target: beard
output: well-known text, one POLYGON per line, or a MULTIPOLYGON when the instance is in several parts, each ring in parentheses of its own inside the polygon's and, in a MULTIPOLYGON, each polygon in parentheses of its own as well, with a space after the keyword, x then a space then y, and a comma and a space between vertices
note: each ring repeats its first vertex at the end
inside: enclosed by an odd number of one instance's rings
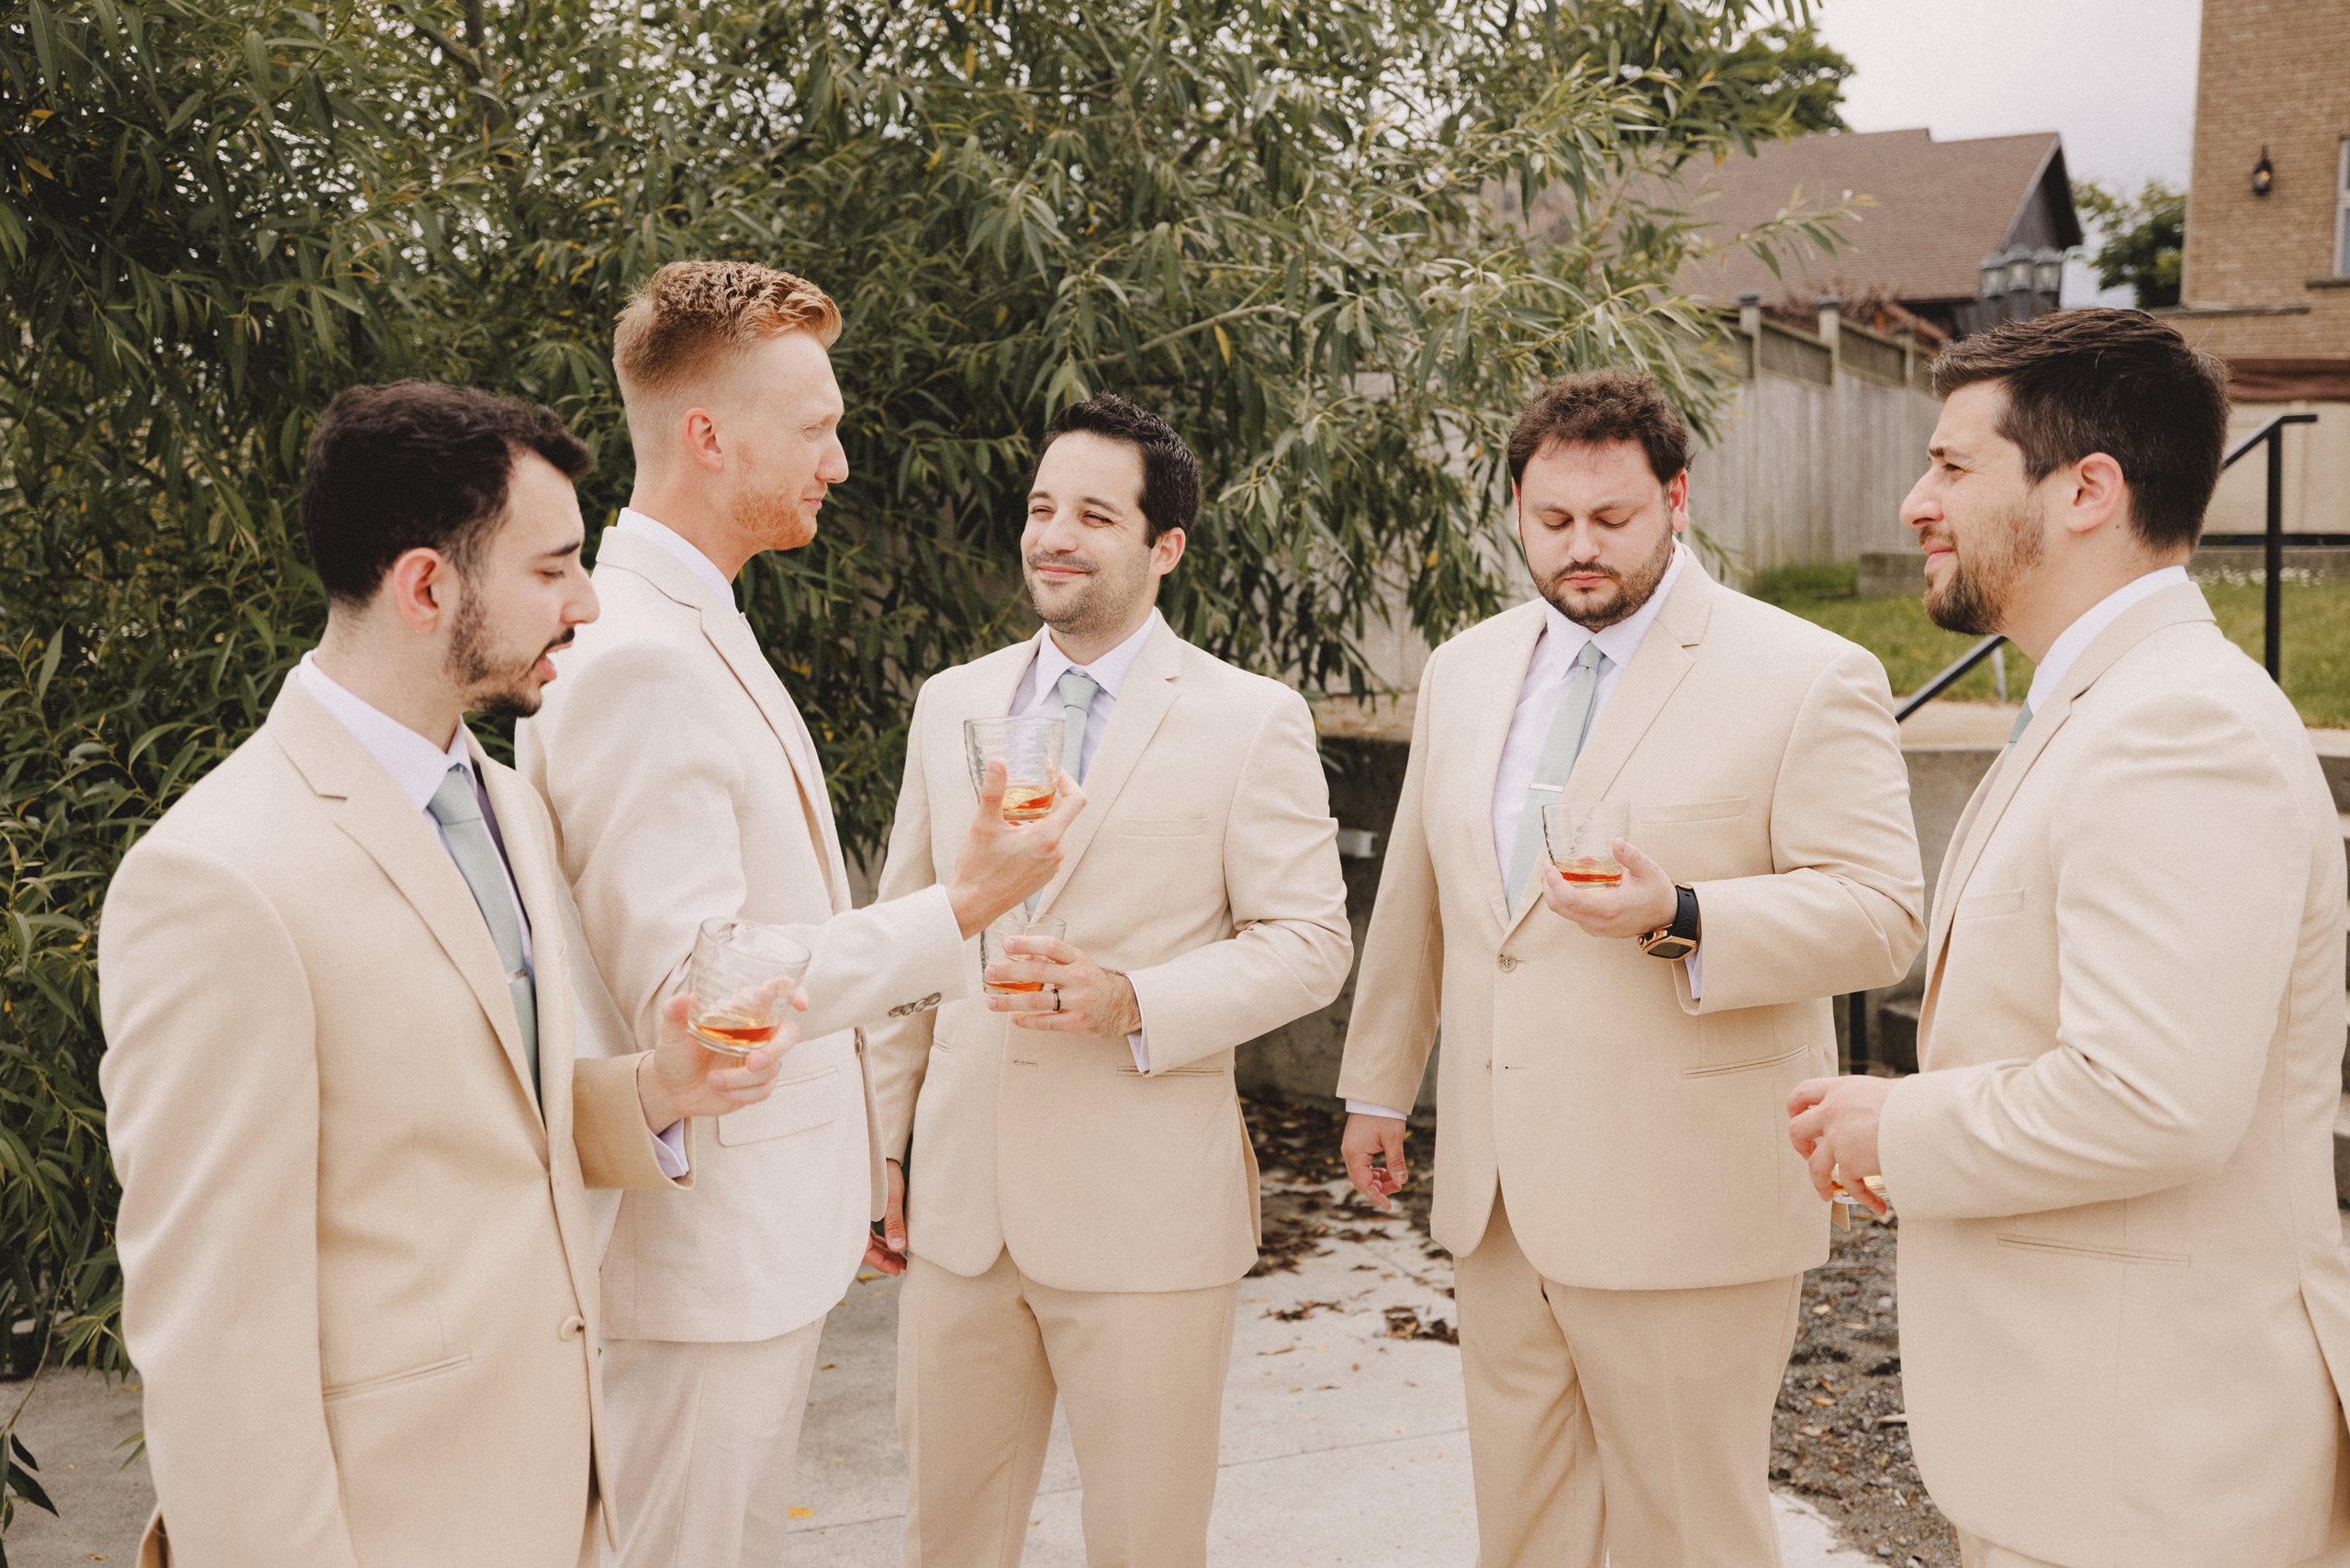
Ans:
POLYGON ((1132 569, 1122 576, 1103 568, 1096 560, 1081 553, 1059 554, 1035 553, 1025 560, 1025 580, 1034 608, 1045 624, 1068 636, 1084 638, 1116 630, 1127 624, 1138 599, 1151 591, 1150 557, 1147 551, 1136 554, 1132 569), (1049 608, 1032 569, 1042 566, 1079 569, 1092 574, 1083 582, 1063 590, 1066 596, 1056 607, 1049 608))
POLYGON ((783 550, 797 549, 812 542, 816 531, 798 499, 770 491, 743 490, 731 498, 727 510, 729 524, 749 537, 759 541, 763 548, 783 550))
POLYGON ((1677 536, 1668 528, 1655 552, 1628 575, 1597 562, 1569 562, 1547 583, 1537 584, 1543 598, 1570 621, 1594 633, 1621 622, 1639 611, 1650 600, 1671 565, 1677 536), (1614 589, 1596 603, 1572 609, 1563 582, 1568 575, 1596 574, 1608 577, 1614 583, 1614 589))
POLYGON ((521 719, 534 716, 543 704, 542 688, 535 677, 535 665, 543 655, 571 644, 576 633, 572 629, 524 660, 511 659, 494 645, 482 596, 469 582, 465 587, 455 616, 446 664, 448 675, 464 693, 467 709, 495 719, 521 719))
POLYGON ((1972 635, 1988 635, 1999 630, 2020 578, 2042 560, 2044 543, 2039 522, 2028 507, 2020 504, 1979 531, 1980 543, 1973 546, 1974 562, 1957 551, 1953 536, 1929 536, 1929 540, 1948 539, 1953 547, 1952 574, 1940 589, 1930 586, 1922 602, 1929 618, 1940 628, 1972 635))

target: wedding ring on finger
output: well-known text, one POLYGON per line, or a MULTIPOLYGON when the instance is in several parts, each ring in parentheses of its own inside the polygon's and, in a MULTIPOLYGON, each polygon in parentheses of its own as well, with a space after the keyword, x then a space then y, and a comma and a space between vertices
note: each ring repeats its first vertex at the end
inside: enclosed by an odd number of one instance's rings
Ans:
POLYGON ((1058 985, 1050 988, 1053 993, 1055 1005, 1053 1011, 1058 1014, 1062 1011, 1063 1005, 1062 996, 1058 985))

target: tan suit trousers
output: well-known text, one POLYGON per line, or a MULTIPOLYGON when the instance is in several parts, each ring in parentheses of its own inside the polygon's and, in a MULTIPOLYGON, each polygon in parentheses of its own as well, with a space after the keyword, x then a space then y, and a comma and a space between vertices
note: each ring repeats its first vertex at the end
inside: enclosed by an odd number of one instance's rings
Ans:
POLYGON ((607 1340, 602 1364, 608 1425, 613 1433, 620 1548, 604 1555, 605 1568, 776 1568, 782 1559, 797 1449, 823 1323, 822 1319, 760 1342, 607 1340))
MULTIPOLYGON (((1963 1568, 2064 1568, 2064 1565, 2009 1550, 1961 1529, 1957 1529, 1963 1568)), ((2339 1519, 2334 1529, 2335 1540, 2317 1556, 2302 1560, 2291 1568, 2350 1568, 2350 1538, 2346 1540, 2339 1519)))
POLYGON ((1014 1568, 1022 1557, 1058 1397, 1065 1399, 1082 1492, 1081 1518, 1089 1568, 1203 1568, 1216 1474, 1222 1394, 1233 1338, 1237 1284, 1151 1293, 1070 1292, 1044 1285, 1022 1274, 1006 1249, 985 1274, 966 1277, 916 1257, 910 1260, 900 1308, 898 1423, 910 1473, 905 1560, 910 1568, 1014 1568))
POLYGON ((1603 1290, 1569 1286, 1541 1277, 1520 1250, 1499 1196, 1479 1246, 1456 1261, 1456 1283, 1482 1568, 1766 1568, 1781 1561, 1767 1486, 1772 1414, 1796 1333, 1800 1275, 1725 1287, 1666 1290, 1603 1290))

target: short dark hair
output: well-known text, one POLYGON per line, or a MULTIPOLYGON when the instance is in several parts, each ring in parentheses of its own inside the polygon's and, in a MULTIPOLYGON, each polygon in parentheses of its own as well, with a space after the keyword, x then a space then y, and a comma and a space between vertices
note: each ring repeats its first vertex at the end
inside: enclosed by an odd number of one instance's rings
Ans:
POLYGON ((1568 375, 1539 390, 1513 426, 1507 446, 1508 471, 1514 487, 1520 482, 1527 464, 1550 443, 1603 444, 1623 442, 1638 442, 1658 481, 1667 484, 1687 468, 1690 439, 1682 415, 1651 378, 1612 369, 1568 375))
POLYGON ((1197 459, 1192 450, 1163 419, 1113 394, 1104 393, 1065 408, 1050 420, 1038 459, 1062 436, 1075 432, 1091 433, 1135 446, 1141 454, 1144 471, 1140 504, 1147 524, 1146 543, 1155 543, 1169 530, 1189 530, 1195 521, 1201 501, 1202 483, 1197 459))
POLYGON ((2020 448, 2028 480, 2034 485, 2060 467, 2101 452, 2119 464, 2128 488, 2130 522, 2141 542, 2159 552, 2196 543, 2221 471, 2228 413, 2227 372, 2219 359, 2190 347, 2174 329, 2138 310, 2086 308, 2003 323, 1946 347, 1933 364, 1934 392, 1944 398, 1966 385, 1998 381, 2008 395, 1997 432, 2020 448))
POLYGON ((518 456, 532 452, 575 481, 592 466, 591 454, 553 410, 474 388, 410 380, 346 388, 330 402, 309 442, 300 500, 301 521, 314 566, 331 602, 355 606, 372 599, 393 562, 411 548, 435 548, 465 570, 506 512, 509 479, 518 456))

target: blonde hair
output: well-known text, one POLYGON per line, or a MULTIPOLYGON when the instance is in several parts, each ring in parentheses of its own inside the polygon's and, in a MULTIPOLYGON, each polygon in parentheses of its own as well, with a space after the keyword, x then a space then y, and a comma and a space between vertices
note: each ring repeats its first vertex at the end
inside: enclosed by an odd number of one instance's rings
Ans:
POLYGON ((843 322, 837 306, 820 287, 796 275, 746 262, 699 261, 671 263, 660 268, 630 300, 617 321, 613 360, 624 401, 658 398, 721 367, 750 347, 794 330, 807 330, 828 349, 839 337, 843 322))

